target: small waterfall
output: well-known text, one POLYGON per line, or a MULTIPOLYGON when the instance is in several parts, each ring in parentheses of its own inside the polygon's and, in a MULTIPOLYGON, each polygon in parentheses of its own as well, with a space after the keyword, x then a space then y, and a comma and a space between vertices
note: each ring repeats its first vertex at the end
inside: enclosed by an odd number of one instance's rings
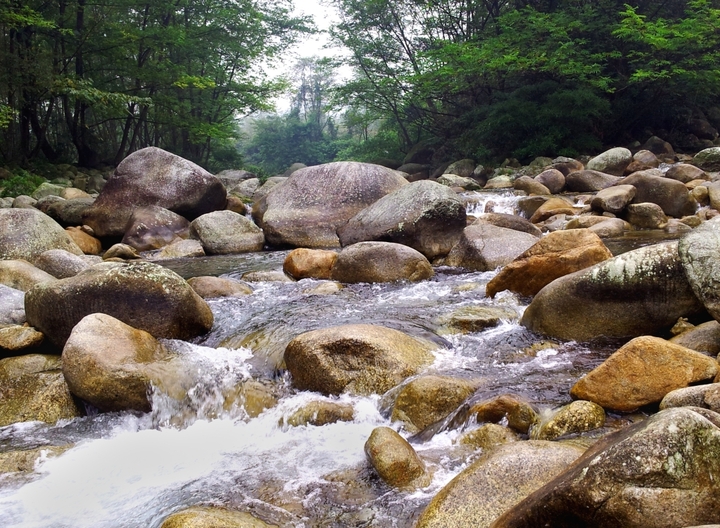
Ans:
POLYGON ((464 197, 466 201, 466 213, 471 216, 478 216, 485 213, 517 214, 517 202, 519 198, 512 190, 507 191, 495 192, 482 191, 465 193, 464 197))

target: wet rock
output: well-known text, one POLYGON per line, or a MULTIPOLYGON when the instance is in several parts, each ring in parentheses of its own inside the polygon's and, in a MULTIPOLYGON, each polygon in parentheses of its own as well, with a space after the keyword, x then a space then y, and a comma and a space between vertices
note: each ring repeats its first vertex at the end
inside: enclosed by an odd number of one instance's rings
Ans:
POLYGON ((419 281, 427 279, 435 275, 432 267, 426 257, 416 250, 404 245, 387 242, 360 242, 344 248, 340 253, 331 271, 331 279, 343 283, 361 283, 390 282, 400 280, 419 281))
POLYGON ((700 381, 711 380, 718 372, 718 364, 716 360, 700 353, 669 342, 660 338, 648 336, 641 336, 630 341, 615 352, 604 362, 582 378, 573 386, 570 392, 573 398, 595 402, 605 408, 625 412, 631 412, 645 405, 660 402, 665 395, 674 390, 700 381))
POLYGON ((695 180, 709 180, 710 178, 708 174, 703 170, 693 165, 684 163, 679 163, 670 167, 665 173, 665 177, 679 181, 685 184, 695 180))
POLYGON ((164 520, 160 528, 271 528, 276 526, 266 523, 248 513, 229 510, 224 508, 214 507, 205 507, 198 506, 182 510, 171 515, 164 520))
POLYGON ((327 281, 307 289, 303 289, 302 293, 306 295, 331 295, 336 293, 342 290, 344 286, 340 283, 331 281, 327 281))
POLYGON ((571 192, 596 192, 617 184, 622 181, 622 177, 612 175, 594 170, 580 170, 566 175, 566 191, 571 192))
POLYGON ((483 189, 489 190, 498 189, 508 189, 513 187, 513 180, 511 176, 507 175, 499 175, 493 177, 488 180, 483 189))
POLYGON ((48 282, 54 281, 55 277, 24 260, 0 260, 0 283, 8 287, 25 292, 36 285, 48 282))
POLYGON ((317 391, 327 395, 348 392, 360 394, 383 393, 401 382, 407 377, 417 374, 418 370, 432 362, 434 356, 429 352, 437 347, 433 344, 386 327, 359 324, 338 326, 307 332, 296 337, 288 345, 284 354, 285 363, 292 376, 292 385, 301 390, 317 391))
POLYGON ((198 295, 204 299, 212 298, 231 297, 244 297, 253 293, 253 289, 245 283, 235 280, 226 278, 210 276, 200 276, 188 279, 188 283, 198 295))
POLYGON ((678 255, 677 242, 667 242, 630 251, 591 267, 559 278, 540 290, 523 314, 521 324, 533 331, 553 337, 570 340, 585 341, 602 336, 624 338, 655 333, 672 326, 678 318, 701 312, 702 308, 688 282, 678 255))
POLYGON ((205 252, 200 241, 191 239, 185 240, 180 239, 173 242, 162 249, 155 257, 157 259, 170 259, 177 258, 198 257, 205 256, 205 252))
POLYGON ((539 419, 536 410, 526 401, 522 398, 511 394, 504 394, 488 399, 479 401, 472 404, 467 412, 467 417, 474 417, 478 423, 487 422, 497 423, 503 421, 507 421, 508 426, 512 429, 520 433, 526 434, 530 429, 539 419))
POLYGON ((527 296, 534 296, 544 287, 557 278, 589 267, 613 257, 611 253, 597 235, 585 229, 574 229, 553 232, 544 237, 506 266, 486 285, 486 296, 493 298, 499 291, 508 290, 527 296))
POLYGON ((295 279, 299 280, 305 278, 328 279, 331 277, 331 271, 338 257, 338 253, 334 251, 324 250, 318 250, 303 248, 299 248, 290 252, 285 259, 283 263, 283 271, 295 279))
MULTIPOLYGON (((276 187, 278 187, 285 183, 289 178, 285 176, 274 176, 267 179, 263 184, 258 187, 253 195, 253 200, 257 202, 264 199, 269 193, 272 190, 276 187)), ((256 217, 256 221, 260 220, 256 217)))
POLYGON ((515 320, 517 317, 517 313, 506 308, 489 306, 465 306, 449 314, 439 318, 439 323, 444 326, 446 331, 451 333, 456 332, 466 333, 471 332, 478 332, 488 328, 498 326, 504 320, 515 320))
POLYGON ((46 215, 35 209, 0 209, 0 259, 21 259, 32 261, 40 254, 50 249, 63 249, 80 256, 82 252, 59 224, 46 215))
POLYGON ((406 245, 415 249, 430 259, 446 255, 457 241, 466 225, 466 216, 465 207, 454 191, 439 183, 426 180, 405 185, 386 195, 351 218, 346 225, 338 228, 338 234, 342 247, 364 241, 380 241, 393 242, 406 245))
POLYGON ((680 407, 695 407, 706 408, 716 412, 720 412, 720 383, 714 383, 683 388, 674 390, 665 395, 660 403, 660 410, 669 408, 680 407))
POLYGON ((83 415, 76 405, 64 380, 58 356, 48 356, 35 354, 7 358, 0 360, 0 427, 14 423, 35 420, 54 423, 61 419, 71 418, 83 415))
POLYGON ((340 243, 336 230, 362 210, 387 194, 407 184, 406 180, 391 170, 377 165, 353 162, 336 162, 297 170, 284 184, 271 190, 263 200, 264 204, 255 204, 253 216, 264 231, 268 243, 273 245, 316 248, 338 247, 340 243))
POLYGON ((484 213, 479 215, 472 225, 488 224, 517 231, 524 232, 540 238, 542 235, 542 231, 529 221, 517 215, 498 213, 484 213))
POLYGON ((150 333, 154 336, 187 340, 207 332, 212 326, 213 316, 209 307, 179 275, 158 265, 146 262, 120 263, 106 262, 87 269, 76 276, 37 285, 25 295, 25 307, 28 322, 40 331, 59 348, 63 346, 73 328, 82 318, 91 313, 102 312, 116 317, 127 324, 150 333))
POLYGON ((450 252, 445 261, 445 265, 480 271, 489 271, 509 263, 538 241, 537 237, 529 234, 488 224, 472 224, 464 229, 462 237, 458 243, 450 252))
POLYGON ((555 168, 545 170, 536 176, 534 180, 546 187, 553 195, 562 192, 565 186, 565 176, 562 172, 555 168))
POLYGON ((563 471, 583 453, 578 447, 543 441, 510 442, 492 450, 471 464, 442 489, 432 500, 420 516, 415 528, 434 528, 465 527, 488 528, 502 514, 548 482, 563 471))
POLYGON ((622 180, 621 184, 635 186, 636 192, 632 202, 636 204, 647 202, 654 203, 660 206, 666 215, 678 218, 693 214, 698 206, 683 183, 672 179, 663 177, 662 173, 656 174, 655 170, 634 173, 622 180))
POLYGON ((522 176, 513 181, 513 188, 516 190, 523 191, 530 195, 547 195, 551 194, 550 190, 545 185, 528 176, 522 176))
POLYGON ((72 241, 76 244, 83 254, 90 255, 99 255, 102 251, 102 243, 95 237, 85 232, 82 228, 74 227, 68 227, 65 231, 72 241))
POLYGON ((378 427, 373 430, 364 447, 367 458, 378 474, 387 484, 394 487, 407 488, 419 487, 429 483, 429 476, 426 472, 424 464, 410 444, 395 431, 387 427, 378 427))
POLYGON ((585 432, 600 428, 605 424, 605 412, 603 408, 595 403, 589 401, 577 400, 557 410, 550 416, 540 421, 530 432, 530 438, 538 440, 554 440, 565 435, 585 432))
POLYGON ((717 356, 720 352, 720 323, 713 320, 696 326, 686 331, 671 338, 670 342, 701 352, 711 355, 717 356))
POLYGON ((64 250, 55 249, 44 252, 37 257, 34 262, 36 267, 58 279, 66 278, 76 275, 90 266, 88 262, 80 257, 64 250))
POLYGON ((720 320, 720 286, 716 280, 720 271, 720 262, 717 257, 720 246, 720 217, 706 222, 686 235, 680 240, 678 249, 683 268, 694 293, 715 320, 720 320))
POLYGON ((72 445, 60 446, 50 446, 50 445, 32 449, 28 449, 8 451, 0 453, 0 475, 7 473, 31 473, 35 471, 35 465, 39 460, 58 456, 69 449, 72 445))
POLYGON ((692 164, 705 171, 720 171, 720 147, 711 147, 700 151, 693 157, 692 164))
POLYGON ((318 426, 339 422, 339 421, 348 422, 353 420, 354 412, 353 406, 349 404, 319 400, 308 403, 300 408, 287 418, 286 423, 293 427, 309 425, 318 426))
POLYGON ((627 205, 631 202, 635 195, 636 191, 635 187, 631 185, 617 185, 599 191, 591 201, 591 207, 595 210, 604 211, 617 214, 623 211, 627 205))
POLYGON ((276 270, 276 271, 268 270, 270 271, 252 271, 244 273, 241 277, 245 282, 282 282, 291 283, 296 281, 293 278, 289 276, 283 271, 276 270))
POLYGON ((209 212, 224 209, 226 202, 226 191, 221 181, 197 165, 180 157, 155 147, 147 147, 130 154, 118 166, 103 188, 94 204, 84 215, 84 222, 92 228, 99 237, 124 235, 129 220, 134 210, 139 207, 154 205, 170 210, 188 219, 192 219, 209 212))
POLYGON ((622 176, 626 168, 633 160, 633 155, 629 149, 621 147, 617 147, 608 150, 589 160, 585 167, 589 170, 593 170, 616 176, 622 176))
POLYGON ((36 348, 42 344, 44 340, 44 335, 31 327, 18 325, 11 325, 0 328, 0 352, 7 351, 16 354, 20 351, 36 348))
POLYGON ((153 205, 139 208, 133 211, 128 221, 123 238, 122 243, 129 245, 140 251, 147 251, 161 248, 168 245, 177 238, 188 238, 190 224, 187 219, 165 208, 153 205))
POLYGON ((618 218, 608 218, 587 228, 601 238, 610 238, 623 236, 624 232, 630 228, 630 224, 618 218))
POLYGON ((110 247, 102 256, 103 260, 120 260, 118 261, 127 260, 136 260, 142 258, 135 248, 126 244, 118 243, 110 247))
POLYGON ((396 421, 401 421, 408 432, 415 433, 444 418, 459 407, 478 387, 478 383, 453 377, 429 375, 430 376, 421 376, 404 385, 397 395, 392 411, 391 420, 396 421))
POLYGON ((174 373, 172 356, 163 345, 147 332, 133 328, 113 317, 102 313, 94 313, 83 318, 73 329, 62 352, 62 372, 72 393, 103 411, 135 410, 146 412, 150 410, 148 395, 151 382, 162 383, 162 379, 174 373))
POLYGON ((629 223, 637 228, 656 229, 660 228, 666 225, 669 220, 659 205, 647 202, 645 203, 637 203, 628 205, 627 210, 626 218, 629 223))
POLYGON ((11 207, 13 208, 30 209, 34 209, 37 202, 37 200, 29 196, 25 195, 21 195, 14 198, 11 207))
POLYGON ((0 284, 0 324, 6 324, 17 325, 22 324, 26 321, 24 306, 24 293, 23 291, 0 284))
MULTIPOLYGON (((526 196, 517 198, 516 206, 518 211, 519 218, 528 219, 532 217, 539 208, 551 199, 551 197, 545 196, 526 196)), ((564 206, 569 207, 573 205, 564 200, 564 206)))
POLYGON ((477 449, 487 450, 503 444, 520 440, 519 435, 507 427, 491 423, 486 423, 478 428, 463 434, 458 438, 457 443, 470 446, 477 449))
POLYGON ((204 214, 191 222, 191 230, 201 242, 206 253, 210 255, 217 254, 233 254, 260 251, 264 245, 265 239, 262 230, 249 219, 239 214, 226 210, 204 214))
POLYGON ((469 191, 482 189, 482 185, 476 180, 469 177, 465 177, 454 174, 446 173, 437 178, 437 184, 447 187, 464 189, 469 191))
POLYGON ((615 526, 654 527, 685 526, 715 521, 720 514, 716 476, 720 470, 720 459, 717 455, 720 449, 720 415, 704 409, 681 408, 662 411, 646 420, 607 436, 596 443, 568 469, 507 512, 493 524, 494 528, 551 526, 561 528, 580 526, 595 527, 615 526))
POLYGON ((563 198, 553 197, 541 204, 530 217, 530 221, 535 224, 543 221, 553 216, 560 214, 574 215, 576 211, 572 204, 563 198))

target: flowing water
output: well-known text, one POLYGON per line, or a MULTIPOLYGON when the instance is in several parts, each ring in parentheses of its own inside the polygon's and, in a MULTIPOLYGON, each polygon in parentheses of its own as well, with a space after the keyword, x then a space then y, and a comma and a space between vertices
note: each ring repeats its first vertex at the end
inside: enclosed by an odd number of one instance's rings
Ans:
MULTIPOLYGON (((153 412, 146 414, 131 412, 99 414, 90 409, 88 416, 49 425, 33 421, 0 428, 0 452, 51 446, 71 446, 60 457, 40 456, 32 473, 0 476, 0 527, 58 527, 158 527, 169 514, 192 505, 220 505, 250 512, 272 524, 291 527, 334 526, 412 526, 421 510, 438 490, 478 455, 453 442, 460 433, 478 424, 466 423, 457 429, 445 429, 414 445, 434 476, 429 487, 414 491, 393 490, 380 481, 366 462, 363 446, 375 426, 390 426, 410 436, 387 417, 393 395, 328 397, 294 390, 281 362, 285 346, 294 336, 309 330, 349 323, 381 324, 437 343, 435 362, 425 371, 476 380, 480 388, 472 398, 477 400, 508 392, 523 396, 542 409, 569 403, 568 389, 583 374, 601 362, 612 351, 610 346, 545 341, 517 324, 528 300, 505 291, 492 300, 484 296, 485 285, 496 272, 463 272, 449 268, 436 268, 435 278, 419 283, 367 284, 348 285, 334 294, 319 294, 314 290, 324 282, 305 279, 295 283, 253 282, 254 294, 245 297, 209 300, 216 322, 211 332, 192 343, 166 342, 184 361, 197 383, 186 393, 174 397, 157 388, 152 394, 153 412), (287 417, 307 403, 316 399, 352 404, 355 412, 353 421, 317 426, 289 427, 287 417), (470 313, 478 307, 504 308, 504 320, 496 327, 462 333, 453 330, 450 313, 470 313), (262 412, 250 404, 251 397, 237 389, 254 383, 278 402, 262 412)), ((171 263, 184 276, 212 273, 237 278, 247 271, 281 269, 286 252, 267 252, 251 255, 218 257, 171 263)))

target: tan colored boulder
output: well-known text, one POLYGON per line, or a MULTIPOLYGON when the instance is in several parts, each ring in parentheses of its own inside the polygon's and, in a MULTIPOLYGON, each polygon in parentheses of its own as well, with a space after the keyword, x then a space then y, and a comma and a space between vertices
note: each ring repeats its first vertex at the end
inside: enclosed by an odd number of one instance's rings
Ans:
POLYGON ((64 250, 54 249, 41 253, 34 261, 34 265, 40 269, 59 279, 73 276, 90 266, 87 260, 81 256, 75 255, 64 250))
POLYGON ((5 326, 0 328, 0 350, 16 352, 22 350, 36 348, 42 344, 44 340, 44 335, 33 328, 28 326, 15 325, 5 326))
POLYGON ((666 177, 656 169, 637 172, 623 179, 620 184, 634 186, 637 190, 632 202, 637 204, 648 202, 659 205, 667 216, 679 218, 694 214, 698 206, 683 183, 666 177))
POLYGON ((564 406, 542 420, 530 431, 530 438, 540 440, 554 440, 565 435, 586 432, 603 427, 606 418, 604 409, 595 403, 582 400, 577 400, 564 406))
POLYGON ((340 252, 331 272, 331 279, 343 283, 367 283, 390 282, 401 280, 416 281, 424 280, 433 276, 434 272, 431 265, 425 256, 416 250, 404 245, 388 242, 361 242, 346 247, 340 252))
POLYGON ((418 377, 405 385, 398 394, 392 409, 391 420, 403 422, 404 428, 411 433, 415 433, 444 418, 459 407, 478 388, 478 383, 467 380, 446 376, 427 375, 418 377))
POLYGON ((679 163, 670 167, 665 173, 665 177, 680 181, 681 182, 686 184, 695 180, 709 180, 710 178, 708 174, 703 170, 693 165, 684 163, 679 163))
POLYGON ((468 305, 460 308, 449 314, 441 316, 438 320, 439 324, 444 325, 437 331, 440 333, 463 333, 478 332, 488 328, 498 326, 504 320, 516 320, 518 316, 517 312, 505 307, 468 305))
POLYGON ((36 420, 50 423, 54 423, 61 419, 74 418, 83 414, 74 401, 62 374, 60 358, 56 356, 48 356, 35 354, 0 359, 0 427, 19 422, 36 420))
POLYGON ((0 209, 0 259, 22 259, 31 261, 46 250, 53 249, 63 249, 77 255, 83 254, 81 250, 74 242, 61 226, 50 217, 35 209, 25 209, 12 208, 8 209, 0 209))
POLYGON ((631 412, 647 404, 660 402, 665 395, 674 390, 700 381, 711 380, 718 372, 718 363, 716 359, 656 337, 642 336, 630 341, 615 352, 603 363, 578 381, 572 388, 570 393, 573 398, 592 401, 607 409, 625 412, 631 412))
POLYGON ((706 409, 681 408, 665 410, 601 439, 587 450, 572 466, 509 510, 493 524, 494 528, 530 528, 544 526, 563 528, 581 526, 590 528, 613 527, 635 527, 639 528, 682 527, 715 522, 720 516, 720 493, 716 481, 720 468, 720 458, 716 455, 720 449, 720 415, 706 409))
POLYGON ((233 279, 210 276, 201 276, 188 279, 188 283, 198 295, 204 299, 226 297, 242 297, 253 294, 253 289, 245 283, 233 279))
POLYGON ((659 407, 661 410, 675 407, 695 407, 706 408, 716 412, 720 412, 720 384, 716 381, 715 383, 694 386, 673 390, 664 396, 659 407))
POLYGON ((336 162, 301 169, 295 172, 283 183, 275 187, 253 207, 253 216, 258 224, 264 231, 268 243, 274 245, 315 248, 340 247, 340 242, 336 230, 362 210, 387 194, 407 184, 406 180, 392 170, 377 165, 353 162, 336 162))
POLYGON ((628 204, 632 201, 636 193, 635 187, 631 185, 615 185, 601 190, 595 195, 591 201, 591 207, 595 210, 609 212, 614 214, 618 214, 623 211, 628 204))
POLYGON ((272 528, 277 525, 268 524, 248 513, 229 510, 224 508, 195 506, 197 507, 188 508, 172 514, 164 520, 160 528, 272 528))
POLYGON ((486 295, 492 298, 500 291, 509 290, 525 296, 533 296, 549 283, 560 277, 586 268, 611 258, 612 254, 597 235, 586 229, 573 229, 552 232, 543 238, 502 269, 486 286, 486 295))
POLYGON ((434 497, 419 517, 416 528, 488 528, 499 516, 558 475, 582 455, 582 449, 574 446, 544 441, 509 442, 489 451, 460 473, 434 497))
POLYGON ((545 201, 536 209, 530 218, 530 221, 535 224, 543 221, 558 214, 574 215, 577 211, 572 204, 563 198, 554 197, 545 201))
POLYGON ((564 189, 565 183, 565 176, 562 172, 555 168, 550 168, 535 176, 536 181, 544 186, 553 194, 559 193, 564 189))
POLYGON ((136 260, 142 258, 137 250, 133 247, 129 245, 121 243, 118 243, 113 245, 104 252, 102 256, 103 260, 114 260, 118 261, 125 260, 136 260))
POLYGON ((26 292, 36 285, 56 280, 55 277, 24 260, 0 260, 0 283, 14 289, 26 292))
POLYGON ((163 248, 155 257, 157 260, 178 258, 197 257, 205 256, 205 252, 201 243, 197 240, 187 239, 189 240, 178 239, 163 248))
POLYGON ((625 217, 630 224, 637 228, 652 229, 658 229, 664 227, 668 222, 668 218, 659 205, 652 203, 647 202, 643 203, 638 203, 627 205, 627 212, 625 217))
POLYGON ((292 376, 292 383, 297 389, 316 391, 326 394, 339 394, 343 392, 362 394, 378 393, 382 394, 433 361, 433 356, 430 351, 436 348, 435 344, 408 335, 396 330, 374 325, 359 324, 338 326, 307 332, 296 337, 288 344, 284 354, 285 363, 292 376))
POLYGON ((583 193, 596 192, 617 184, 622 181, 622 177, 613 175, 597 170, 588 169, 570 173, 566 177, 566 191, 583 193))
POLYGON ((476 449, 488 450, 503 444, 520 440, 519 435, 507 427, 497 424, 487 423, 482 425, 478 428, 462 434, 458 439, 457 443, 470 446, 476 449))
POLYGON ((429 476, 426 471, 424 464, 410 444, 395 431, 388 427, 378 427, 373 430, 364 447, 367 458, 378 474, 388 485, 401 488, 407 488, 420 487, 429 483, 429 476))
POLYGON ((528 220, 520 216, 511 214, 497 213, 484 213, 477 216, 476 221, 471 225, 486 224, 490 224, 495 226, 514 230, 530 234, 539 238, 543 235, 542 231, 528 220))
POLYGON ((523 191, 529 195, 549 195, 553 193, 543 184, 528 176, 522 176, 514 180, 513 187, 516 190, 523 191))
POLYGON ((702 312, 702 306, 690 287, 678 255, 677 242, 666 242, 629 251, 588 268, 559 278, 550 283, 537 293, 521 318, 521 324, 533 331, 553 337, 570 340, 585 341, 603 336, 610 337, 627 338, 656 333, 672 326, 679 318, 702 312))
POLYGON ((283 271, 295 279, 298 280, 305 278, 328 279, 331 277, 331 270, 338 257, 338 253, 334 251, 326 250, 302 248, 298 248, 291 251, 286 257, 283 264, 283 271))
POLYGON ((163 345, 147 332, 133 328, 113 317, 102 313, 95 313, 84 317, 74 328, 62 352, 62 371, 72 393, 103 411, 136 410, 146 412, 150 410, 148 395, 151 382, 162 385, 164 377, 174 374, 172 355, 163 345))
POLYGON ((29 324, 43 333, 56 346, 63 347, 72 329, 82 318, 91 313, 101 312, 111 315, 136 328, 147 331, 157 337, 180 339, 189 339, 208 332, 213 323, 213 314, 206 302, 196 294, 185 280, 170 270, 153 263, 139 261, 128 263, 104 262, 86 270, 73 277, 53 281, 37 285, 25 294, 26 317, 29 324))
POLYGON ((85 232, 82 228, 72 226, 65 229, 65 230, 68 235, 84 254, 89 255, 99 255, 102 251, 102 243, 95 237, 85 232))
POLYGON ((279 270, 257 270, 255 271, 250 271, 242 274, 241 279, 247 282, 281 282, 290 283, 297 282, 291 277, 284 272, 279 270))
POLYGON ((511 394, 504 394, 492 398, 478 401, 472 404, 466 414, 467 417, 473 417, 477 423, 487 422, 497 423, 505 420, 510 428, 525 435, 530 429, 539 419, 537 412, 529 403, 522 398, 511 394))
POLYGON ((307 425, 320 426, 341 421, 346 422, 352 421, 354 416, 354 407, 350 404, 320 400, 316 400, 309 403, 300 408, 287 418, 286 423, 290 426, 294 427, 307 425))
POLYGON ((259 251, 263 249, 265 238, 262 230, 249 219, 242 215, 228 210, 222 210, 205 214, 195 219, 191 224, 191 231, 201 242, 207 255, 224 254, 234 254, 259 251))

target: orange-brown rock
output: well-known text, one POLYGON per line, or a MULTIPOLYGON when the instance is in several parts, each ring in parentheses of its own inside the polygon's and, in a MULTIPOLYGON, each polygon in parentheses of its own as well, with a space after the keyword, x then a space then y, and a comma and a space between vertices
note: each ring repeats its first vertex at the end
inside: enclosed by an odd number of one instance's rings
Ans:
POLYGON ((718 372, 718 362, 713 358, 695 351, 659 338, 650 336, 641 336, 630 341, 615 352, 603 363, 578 381, 572 388, 570 393, 573 398, 592 401, 605 408, 625 412, 633 411, 645 405, 661 401, 665 395, 674 390, 696 382, 712 379, 718 372))
POLYGON ((99 255, 102 251, 102 243, 96 238, 86 233, 80 227, 69 227, 64 230, 81 250, 84 254, 95 255, 99 255))
POLYGON ((331 275, 331 270, 338 257, 338 252, 327 250, 299 248, 290 252, 285 259, 283 265, 283 271, 295 279, 311 278, 320 279, 329 279, 331 275))
POLYGON ((545 286, 557 278, 591 266, 612 257, 611 253, 598 236, 588 229, 558 230, 547 235, 501 270, 486 286, 487 297, 493 297, 500 291, 509 290, 522 295, 533 296, 545 286))
POLYGON ((480 401, 471 406, 468 412, 469 415, 475 415, 476 422, 492 422, 497 423, 506 418, 509 427, 521 433, 527 433, 531 426, 538 421, 538 416, 536 412, 529 403, 514 395, 510 394, 505 394, 486 400, 480 401))
POLYGON ((552 198, 548 200, 537 209, 530 219, 531 223, 536 223, 541 222, 555 215, 560 214, 574 215, 576 211, 571 203, 562 198, 552 198))

